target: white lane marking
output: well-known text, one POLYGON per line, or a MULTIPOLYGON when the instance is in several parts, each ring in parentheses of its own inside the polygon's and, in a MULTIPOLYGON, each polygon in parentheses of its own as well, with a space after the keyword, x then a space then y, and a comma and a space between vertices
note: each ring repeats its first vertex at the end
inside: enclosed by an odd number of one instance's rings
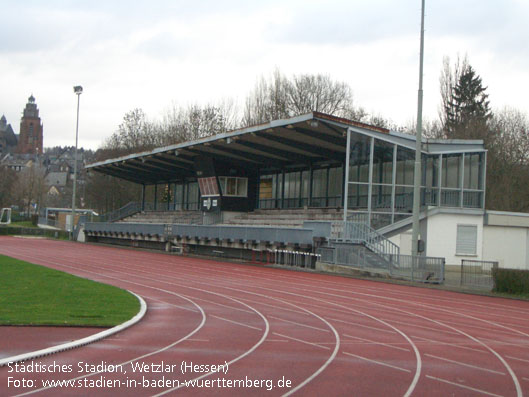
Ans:
POLYGON ((459 344, 439 341, 434 340, 422 337, 411 335, 411 337, 416 339, 423 340, 430 343, 434 344, 452 346, 460 349, 464 349, 481 353, 489 354, 490 352, 483 350, 473 348, 459 344))
POLYGON ((447 330, 437 329, 439 328, 430 327, 422 325, 414 324, 409 322, 397 321, 398 320, 385 319, 384 321, 391 323, 401 324, 409 326, 414 328, 418 328, 425 329, 431 331, 440 332, 453 335, 459 335, 459 333, 457 332, 447 330))
MULTIPOLYGON (((405 397, 410 397, 419 380, 422 367, 421 357, 417 347, 411 339, 404 332, 379 318, 358 310, 350 308, 334 302, 319 299, 317 300, 333 306, 337 306, 352 312, 358 313, 391 328, 402 336, 412 346, 416 359, 416 369, 415 374, 404 396, 405 397)), ((288 292, 264 287, 256 286, 256 288, 265 289, 276 292, 282 293, 282 294, 295 296, 307 299, 306 295, 297 294, 292 292, 288 292)), ((312 297, 307 297, 315 301, 318 298, 312 297)), ((322 319, 323 321, 328 322, 326 320, 322 319)), ((227 286, 222 288, 228 288, 227 286)), ((332 295, 331 293, 326 295, 332 295)))
POLYGON ((208 315, 211 317, 228 322, 234 324, 252 329, 260 331, 262 331, 262 329, 257 327, 251 326, 247 324, 242 323, 232 320, 222 317, 215 315, 208 315))
MULTIPOLYGON (((243 354, 228 362, 229 365, 243 358, 254 351, 257 347, 263 343, 269 332, 269 324, 267 320, 260 312, 248 305, 232 297, 218 293, 184 285, 182 287, 208 293, 226 298, 241 304, 249 308, 259 315, 264 321, 266 325, 266 329, 261 338, 255 345, 243 354)), ((108 278, 115 279, 142 286, 174 295, 179 296, 191 302, 191 300, 182 295, 173 292, 139 283, 128 280, 124 280, 119 278, 103 274, 88 270, 85 268, 80 269, 73 266, 57 263, 47 259, 47 263, 53 263, 56 265, 77 270, 80 270, 108 278)), ((133 359, 119 365, 124 365, 136 360, 147 357, 165 350, 175 345, 178 341, 173 344, 166 347, 158 351, 152 352, 138 358, 133 359)), ((167 281, 153 279, 136 275, 134 276, 158 282, 163 282, 172 285, 178 285, 178 284, 166 282, 167 281)), ((201 376, 192 380, 199 380, 214 373, 215 372, 208 372, 201 376)), ((180 387, 170 389, 156 395, 157 396, 162 395, 179 388, 180 387)), ((26 393, 22 394, 20 396, 34 393, 45 389, 37 389, 26 393)), ((203 316, 203 323, 205 323, 205 314, 201 307, 192 302, 194 304, 199 307, 203 316)), ((78 379, 98 374, 94 372, 75 379, 78 379)), ((115 272, 128 275, 132 274, 121 271, 114 271, 115 272)), ((190 336, 199 330, 197 329, 187 336, 190 336)), ((179 386, 183 387, 184 385, 179 386)))
POLYGON ((272 316, 268 316, 269 318, 278 320, 284 322, 289 323, 300 326, 304 327, 321 331, 326 332, 330 332, 329 330, 318 327, 311 326, 297 322, 280 318, 278 317, 272 316))
POLYGON ((529 348, 529 344, 519 343, 513 343, 502 341, 494 340, 486 338, 481 338, 481 340, 492 343, 492 344, 499 345, 511 346, 515 346, 519 348, 529 348))
POLYGON ((505 356, 510 359, 519 361, 529 363, 529 360, 525 359, 523 359, 511 356, 505 356))
MULTIPOLYGON (((269 332, 269 323, 266 317, 260 312, 254 308, 242 302, 235 298, 225 295, 210 291, 205 291, 218 296, 222 296, 245 306, 252 310, 261 317, 265 324, 265 330, 262 335, 259 341, 247 351, 228 362, 227 367, 238 361, 242 359, 255 351, 265 340, 268 336, 269 332)), ((153 395, 153 397, 161 396, 184 387, 187 384, 184 382, 178 386, 173 388, 168 389, 160 393, 153 395)), ((209 372, 188 381, 190 382, 194 382, 202 379, 216 373, 217 372, 209 372)), ((194 287, 187 287, 189 288, 196 289, 201 290, 194 287)))
POLYGON ((504 397, 504 396, 492 393, 479 389, 464 385, 450 381, 443 379, 427 375, 426 374, 426 378, 432 379, 435 380, 455 386, 474 391, 483 394, 495 397, 504 397))
POLYGON ((410 373, 412 372, 408 369, 399 367, 383 362, 356 355, 351 353, 345 352, 342 353, 349 356, 350 356, 369 362, 383 366, 410 373))
MULTIPOLYGON (((337 354, 340 346, 340 338, 335 328, 323 318, 308 310, 296 305, 278 298, 274 298, 267 295, 260 294, 235 288, 217 285, 218 288, 222 288, 232 290, 263 297, 277 301, 300 309, 310 314, 324 322, 333 332, 336 340, 335 349, 324 364, 310 376, 289 392, 283 395, 287 396, 297 391, 315 378, 328 367, 329 364, 333 361, 337 354)), ((149 280, 155 281, 186 288, 198 290, 222 296, 223 295, 193 287, 190 287, 184 284, 171 283, 164 280, 154 279, 149 277, 141 276, 134 274, 134 276, 149 280)), ((104 277, 115 278, 92 271, 86 270, 86 268, 78 268, 60 263, 54 262, 48 259, 46 262, 56 264, 54 265, 93 273, 104 277)), ((115 267, 121 268, 124 266, 114 265, 109 265, 112 269, 106 269, 119 273, 130 275, 130 273, 114 270, 115 267)), ((152 274, 146 271, 137 269, 134 271, 145 273, 152 274)), ((200 284, 205 284, 211 287, 210 283, 194 281, 200 284)), ((141 284, 130 281, 125 282, 142 285, 141 284)), ((265 319, 267 326, 267 333, 269 325, 267 320, 265 319)), ((97 266, 92 264, 88 266, 99 268, 97 266)), ((130 266, 125 268, 130 271, 130 266)), ((156 288, 148 286, 147 287, 156 289, 156 288)), ((212 373, 203 375, 206 376, 212 373)), ((234 298, 228 298, 234 300, 234 298)), ((35 258, 40 260, 40 258, 35 258)))
POLYGON ((375 341, 363 338, 350 335, 346 334, 343 334, 343 336, 363 341, 368 343, 371 344, 379 345, 398 350, 405 351, 411 351, 408 349, 404 348, 391 344, 380 342, 375 341))
MULTIPOLYGON (((515 386, 517 397, 522 397, 523 393, 518 378, 510 366, 502 356, 488 345, 480 340, 459 329, 444 323, 422 315, 404 310, 397 307, 392 308, 397 312, 404 313, 410 316, 423 319, 424 320, 432 322, 441 326, 452 330, 463 335, 481 345, 491 352, 503 365, 509 373, 515 386)), ((341 295, 332 293, 318 292, 319 294, 342 298, 348 298, 341 295)), ((381 306, 386 307, 387 305, 371 301, 366 303, 376 306, 381 306)), ((285 294, 290 294, 305 297, 303 295, 292 293, 282 292, 285 294)), ((472 317, 463 315, 463 316, 474 319, 487 322, 487 321, 472 317)), ((365 299, 361 299, 353 298, 354 300, 358 300, 365 303, 365 299)), ((529 336, 528 334, 518 331, 520 333, 529 336)), ((360 294, 365 295, 372 297, 372 295, 366 294, 360 294)), ((416 350, 416 346, 410 341, 416 350)), ((452 312, 455 314, 462 315, 456 312, 452 312)), ((272 291, 278 291, 273 289, 268 289, 272 291)), ((445 310, 443 311, 451 313, 449 312, 451 311, 445 310)), ((261 289, 265 287, 257 287, 261 289)), ((401 302, 403 300, 396 300, 401 302)), ((349 309, 353 311, 356 309, 349 309)), ((384 321, 379 319, 378 319, 378 321, 384 321)), ((408 337, 404 334, 402 335, 406 337, 408 337)), ((418 356, 418 349, 416 353, 418 356)), ((306 291, 303 288, 302 291, 306 291)), ((314 293, 314 290, 310 291, 314 293)), ((409 303, 415 303, 414 301, 409 303)), ((409 394, 405 395, 409 397, 409 394)), ((501 327, 498 323, 497 325, 501 327)), ((402 333, 399 329, 398 331, 402 333)))
POLYGON ((274 332, 273 333, 274 335, 286 338, 292 340, 309 345, 317 347, 328 350, 330 350, 330 348, 326 346, 319 344, 307 341, 289 336, 274 332))
MULTIPOLYGON (((389 333, 395 334, 396 332, 392 330, 389 330, 376 327, 369 326, 358 323, 341 320, 329 318, 330 321, 333 321, 342 323, 350 325, 353 325, 369 329, 389 333)), ((346 313, 349 314, 349 312, 346 313)))
POLYGON ((486 368, 481 367, 470 364, 457 361, 446 358, 433 355, 426 353, 425 356, 439 360, 471 368, 487 372, 501 375, 505 375, 505 373, 499 371, 493 370, 486 368))
POLYGON ((271 342, 275 343, 277 342, 284 343, 288 343, 288 340, 282 339, 267 339, 266 342, 271 342))
MULTIPOLYGON (((244 353, 229 362, 228 361, 228 366, 236 362, 250 354, 262 344, 268 335, 269 331, 269 323, 265 316, 257 310, 250 306, 232 297, 219 293, 185 285, 180 285, 185 288, 196 290, 226 298, 245 306, 252 310, 262 318, 265 323, 265 330, 261 338, 257 343, 244 353)), ((118 278, 87 270, 85 268, 81 269, 69 265, 59 264, 48 260, 48 262, 54 263, 57 265, 78 270, 82 270, 90 273, 97 274, 101 276, 116 279, 130 283, 140 285, 142 284, 118 278)), ((143 286, 178 296, 190 301, 190 300, 179 294, 159 288, 146 285, 143 286)), ((172 283, 165 281, 136 275, 134 276, 153 281, 165 283, 171 285, 178 285, 180 284, 172 283)), ((168 393, 184 386, 186 384, 182 384, 179 386, 174 388, 168 389, 161 393, 155 395, 152 397, 157 397, 168 393)), ((158 350, 147 354, 139 358, 131 360, 122 364, 124 365, 136 360, 150 356, 159 352, 158 350)), ((215 373, 216 372, 208 372, 190 381, 196 381, 202 379, 215 373)), ((114 270, 115 272, 123 274, 131 275, 130 273, 114 270)), ((205 314, 198 304, 203 316, 203 321, 205 324, 205 314)), ((44 389, 38 389, 25 394, 30 394, 44 389)), ((95 375, 97 373, 91 373, 82 377, 95 375)), ((195 333, 195 331, 189 335, 189 336, 195 333)), ((168 348, 159 351, 164 351, 168 348)))
POLYGON ((522 379, 526 381, 529 381, 529 378, 527 378, 523 377, 522 379))
POLYGON ((160 303, 167 304, 173 307, 179 308, 180 309, 197 313, 199 313, 199 311, 194 309, 178 305, 175 304, 162 301, 161 300, 156 298, 150 297, 145 296, 146 299, 152 300, 160 303))
POLYGON ((198 298, 194 297, 194 299, 212 304, 218 306, 230 309, 231 310, 239 311, 251 314, 253 314, 253 312, 249 310, 246 310, 241 308, 237 308, 232 306, 226 305, 216 302, 202 298, 198 298))
MULTIPOLYGON (((176 296, 180 296, 182 298, 187 300, 197 307, 202 315, 202 319, 199 325, 192 331, 185 336, 174 342, 162 348, 157 350, 118 364, 114 364, 117 366, 123 366, 128 364, 167 350, 184 341, 188 339, 197 332, 203 327, 206 321, 206 317, 205 313, 201 307, 197 304, 189 299, 176 293, 168 291, 164 291, 176 296)), ((39 392, 45 390, 53 388, 54 387, 49 386, 37 389, 20 394, 19 394, 14 397, 24 396, 39 392)), ((104 371, 100 371, 98 372, 90 373, 68 380, 77 380, 82 379, 106 372, 104 371)), ((157 289, 159 288, 145 286, 151 288, 157 289)), ((110 278, 118 279, 114 277, 110 278)))
MULTIPOLYGON (((484 344, 484 343, 479 342, 488 349, 499 358, 509 371, 517 389, 518 395, 521 395, 521 390, 517 379, 512 370, 499 354, 489 347, 484 344)), ((445 309, 442 309, 443 311, 463 316, 490 324, 507 329, 508 328, 494 322, 481 319, 445 309)), ((529 335, 517 330, 512 329, 512 331, 529 336, 529 335)), ((459 332, 460 332, 466 336, 468 335, 459 330, 451 328, 459 332)), ((438 324, 446 326, 447 325, 437 322, 438 324)), ((419 317, 426 318, 422 316, 414 314, 419 317)), ((398 301, 403 301, 398 299, 392 299, 398 301)), ((419 304, 419 305, 424 307, 428 305, 423 305, 419 304)), ((361 294, 364 295, 370 295, 368 294, 361 294)), ((474 340, 478 340, 471 337, 474 340)))
POLYGON ((299 314, 306 316, 309 316, 309 314, 304 312, 300 310, 297 310, 279 307, 276 305, 269 304, 254 300, 248 299, 245 298, 245 301, 258 304, 259 305, 261 305, 269 307, 283 311, 293 312, 299 314))

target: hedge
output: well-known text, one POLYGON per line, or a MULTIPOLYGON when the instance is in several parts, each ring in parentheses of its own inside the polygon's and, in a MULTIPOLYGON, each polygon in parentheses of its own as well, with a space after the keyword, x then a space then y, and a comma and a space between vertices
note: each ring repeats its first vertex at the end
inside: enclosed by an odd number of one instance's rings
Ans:
POLYGON ((493 291, 514 294, 529 294, 529 271, 527 270, 506 269, 500 268, 495 268, 492 272, 494 283, 494 287, 493 291))

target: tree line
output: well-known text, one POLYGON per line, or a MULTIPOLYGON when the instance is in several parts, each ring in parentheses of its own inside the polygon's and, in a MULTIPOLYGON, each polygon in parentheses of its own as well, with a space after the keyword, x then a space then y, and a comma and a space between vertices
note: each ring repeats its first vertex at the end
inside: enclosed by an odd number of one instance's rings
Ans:
MULTIPOLYGON (((270 76, 258 78, 253 88, 244 100, 242 108, 238 108, 233 100, 225 100, 214 104, 179 106, 174 104, 165 111, 160 120, 150 120, 142 109, 134 109, 126 113, 117 129, 95 154, 95 160, 100 161, 128 154, 209 136, 240 128, 316 111, 414 134, 415 125, 400 126, 379 115, 370 114, 354 102, 353 91, 350 85, 321 74, 301 74, 288 77, 277 69, 270 76)), ((526 114, 519 110, 511 108, 492 110, 487 89, 478 73, 466 58, 458 58, 452 63, 449 57, 444 57, 439 80, 440 96, 438 119, 425 121, 423 129, 425 137, 451 139, 483 139, 487 152, 487 185, 486 208, 499 210, 529 212, 529 120, 526 114)), ((92 172, 87 181, 85 205, 102 212, 118 208, 130 201, 139 200, 140 189, 138 185, 92 172)), ((17 178, 11 173, 4 173, 4 186, 11 186, 17 178)), ((7 203, 6 189, 0 189, 0 203, 7 203)))

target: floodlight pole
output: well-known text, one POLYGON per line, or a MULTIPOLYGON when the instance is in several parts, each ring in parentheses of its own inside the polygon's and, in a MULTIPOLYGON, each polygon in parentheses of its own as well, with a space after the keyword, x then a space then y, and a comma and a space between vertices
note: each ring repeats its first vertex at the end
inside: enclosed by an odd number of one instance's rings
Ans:
POLYGON ((79 115, 80 100, 80 96, 84 89, 80 86, 74 86, 74 93, 78 96, 77 107, 76 134, 75 146, 74 157, 74 166, 73 185, 72 204, 72 208, 70 234, 70 240, 74 240, 74 232, 76 201, 76 193, 77 171, 77 164, 78 142, 79 115))
POLYGON ((418 255, 419 229, 420 202, 421 170, 422 129, 422 118, 423 96, 423 69, 424 47, 424 26, 425 0, 422 0, 420 48, 420 64, 419 79, 418 102, 417 118, 416 139, 416 150, 415 157, 414 180, 413 209, 412 242, 412 255, 418 255))

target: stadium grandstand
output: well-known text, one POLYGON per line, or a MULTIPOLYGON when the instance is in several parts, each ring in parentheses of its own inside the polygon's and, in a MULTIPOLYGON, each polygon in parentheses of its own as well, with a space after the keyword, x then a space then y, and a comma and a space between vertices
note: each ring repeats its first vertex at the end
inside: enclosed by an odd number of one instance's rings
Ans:
MULTIPOLYGON (((404 263, 403 252, 409 253, 410 247, 403 247, 412 224, 415 136, 315 112, 131 155, 87 165, 87 170, 127 180, 142 185, 142 200, 132 203, 106 222, 85 223, 83 232, 86 240, 202 254, 241 258, 277 258, 277 252, 310 255, 335 264, 361 261, 367 267, 395 269, 404 263), (146 201, 148 188, 155 202, 146 201)), ((422 147, 421 238, 424 242, 423 257, 429 252, 427 219, 432 215, 484 216, 486 152, 482 141, 425 139, 422 147)))

